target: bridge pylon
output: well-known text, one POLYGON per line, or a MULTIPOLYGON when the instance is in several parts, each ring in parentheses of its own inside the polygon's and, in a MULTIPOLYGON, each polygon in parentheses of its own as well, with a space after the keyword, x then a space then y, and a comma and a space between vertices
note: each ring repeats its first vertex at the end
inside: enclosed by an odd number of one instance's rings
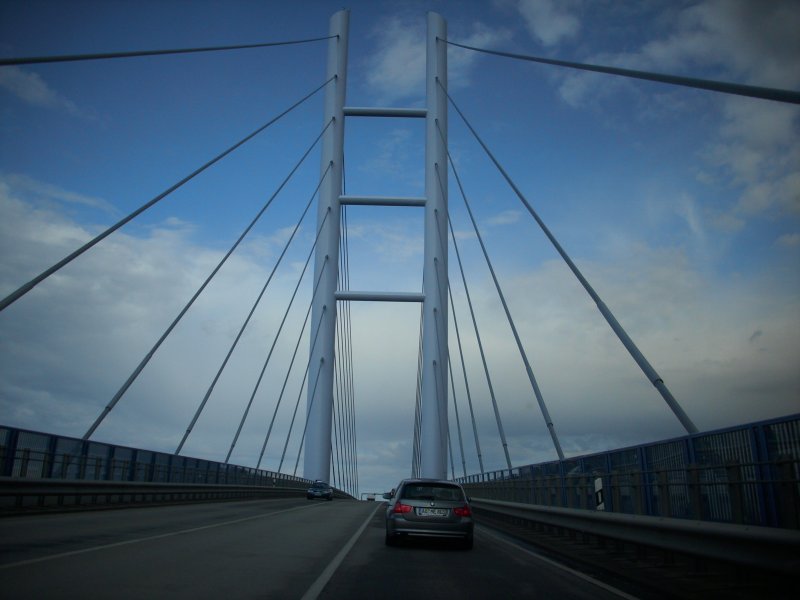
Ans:
POLYGON ((447 445, 448 427, 447 410, 448 346, 447 175, 447 80, 446 23, 440 15, 430 12, 427 17, 426 105, 424 109, 345 107, 349 22, 349 11, 343 9, 330 18, 328 56, 328 77, 335 78, 326 91, 323 123, 333 122, 323 137, 321 167, 321 175, 328 171, 320 188, 316 227, 323 227, 315 252, 315 281, 319 281, 312 305, 312 326, 319 328, 318 339, 310 349, 309 370, 320 373, 317 385, 308 391, 307 404, 308 418, 304 457, 304 478, 330 480, 332 414, 333 408, 337 302, 346 300, 408 302, 423 302, 420 457, 420 476, 445 479, 447 472, 447 445), (341 225, 340 210, 347 205, 402 206, 421 207, 424 211, 423 293, 398 293, 374 291, 338 291, 339 242, 341 225), (342 195, 344 133, 345 117, 379 117, 424 118, 426 122, 425 173, 425 198, 376 196, 358 197, 342 195))

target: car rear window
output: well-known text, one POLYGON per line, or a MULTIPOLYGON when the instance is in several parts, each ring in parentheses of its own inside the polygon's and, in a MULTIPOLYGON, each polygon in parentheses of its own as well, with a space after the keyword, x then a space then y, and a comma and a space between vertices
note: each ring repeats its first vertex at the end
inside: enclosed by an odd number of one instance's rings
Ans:
POLYGON ((438 484, 414 483, 405 485, 402 494, 402 498, 410 500, 426 500, 449 501, 463 501, 464 497, 460 488, 444 484, 438 484))

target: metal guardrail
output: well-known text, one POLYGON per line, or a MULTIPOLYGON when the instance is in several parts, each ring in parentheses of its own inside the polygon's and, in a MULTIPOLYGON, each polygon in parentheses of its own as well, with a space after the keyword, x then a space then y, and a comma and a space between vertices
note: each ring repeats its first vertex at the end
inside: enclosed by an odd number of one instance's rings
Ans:
MULTIPOLYGON (((303 478, 271 471, 164 453, 0 426, 0 513, 62 506, 154 502, 178 502, 261 497, 304 496, 311 482, 303 478)), ((348 494, 334 488, 336 498, 350 498, 348 494)))
POLYGON ((70 508, 159 503, 177 503, 203 501, 266 498, 305 497, 306 488, 295 487, 205 484, 187 484, 43 479, 25 479, 1 477, 0 482, 0 513, 59 508, 70 508))
POLYGON ((78 480, 221 484, 230 485, 281 485, 291 487, 307 487, 310 481, 300 477, 266 470, 147 450, 0 426, 0 477, 78 480))
POLYGON ((722 523, 715 523, 639 515, 619 514, 568 508, 550 507, 472 497, 471 504, 478 514, 482 511, 529 522, 654 548, 766 570, 792 574, 800 570, 800 531, 722 523))
POLYGON ((601 453, 473 475, 456 479, 475 497, 556 507, 594 510, 599 507, 608 512, 796 529, 800 528, 800 415, 793 416, 601 453))

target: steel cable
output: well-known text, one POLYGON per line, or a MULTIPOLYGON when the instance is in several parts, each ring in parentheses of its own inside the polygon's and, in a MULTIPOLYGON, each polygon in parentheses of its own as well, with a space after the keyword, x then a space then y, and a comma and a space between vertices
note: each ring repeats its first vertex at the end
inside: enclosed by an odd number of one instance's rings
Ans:
MULTIPOLYGON (((481 235, 458 173, 451 159, 450 164, 471 222, 499 297, 518 349, 520 355, 522 359, 533 391, 538 403, 546 424, 551 434, 559 460, 563 460, 564 456, 551 419, 525 350, 523 346, 514 321, 509 309, 507 303, 481 235)), ((510 463, 507 468, 511 469, 510 463)))
POLYGON ((189 181, 253 138, 310 98, 335 78, 331 77, 321 85, 268 122, 203 165, 116 223, 74 251, 66 257, 8 295, 0 303, 0 312, 30 291, 37 285, 135 218, 156 204, 189 181))
POLYGON ((418 477, 420 468, 420 443, 421 421, 421 401, 422 379, 422 365, 423 367, 422 352, 423 324, 424 309, 421 303, 420 308, 420 316, 417 371, 414 424, 414 432, 412 451, 412 477, 418 477))
MULTIPOLYGON (((350 470, 352 492, 357 496, 358 488, 358 475, 357 442, 355 414, 355 394, 353 360, 351 302, 347 300, 344 304, 345 325, 344 344, 346 349, 344 355, 346 368, 346 398, 348 402, 348 409, 347 414, 349 422, 349 451, 351 463, 350 470)), ((347 210, 344 206, 343 215, 344 228, 342 228, 344 245, 344 283, 346 291, 350 289, 349 252, 349 240, 347 210)))
POLYGON ((320 362, 317 373, 311 393, 311 401, 308 406, 305 423, 300 442, 295 466, 293 471, 293 475, 296 475, 300 457, 301 456, 306 433, 311 411, 316 397, 316 391, 319 378, 321 374, 322 367, 324 363, 324 359, 320 359, 320 362))
MULTIPOLYGON (((309 355, 309 360, 306 367, 300 388, 290 424, 278 469, 279 473, 282 466, 288 446, 299 406, 302 395, 311 365, 311 358, 309 355)), ((315 348, 317 339, 321 328, 321 323, 327 309, 327 306, 323 306, 317 328, 311 347, 312 351, 315 348)), ((323 359, 320 359, 320 364, 318 369, 317 380, 323 364, 323 359)), ((313 403, 313 396, 312 398, 312 405, 313 403)))
MULTIPOLYGON (((464 448, 457 403, 450 354, 448 344, 448 355, 447 357, 448 369, 453 397, 454 412, 455 412, 458 437, 464 473, 466 477, 466 469, 464 448)), ((443 257, 446 253, 444 241, 441 236, 441 226, 438 210, 433 210, 437 225, 436 229, 441 253, 443 257)), ((452 294, 448 277, 447 284, 447 294, 453 307, 453 318, 456 330, 459 347, 459 351, 461 354, 460 337, 458 334, 457 323, 455 312, 455 308, 452 302, 452 294)), ((437 180, 443 195, 445 195, 443 184, 437 170, 437 180)), ((469 389, 465 370, 465 382, 468 395, 469 395, 469 389)), ((438 263, 436 273, 439 278, 438 263)), ((477 429, 475 429, 476 443, 477 441, 477 429)), ((452 460, 452 447, 451 449, 451 462, 452 460)), ((462 354, 462 365, 463 363, 463 352, 462 354)), ((480 451, 478 447, 478 453, 480 456, 480 451)), ((443 299, 440 298, 440 304, 443 299)), ((473 418, 473 427, 474 425, 474 416, 473 418)))
POLYGON ((129 388, 159 348, 203 291, 268 208, 314 147, 333 121, 329 121, 317 137, 273 194, 248 225, 233 245, 173 321, 164 333, 139 364, 132 374, 115 395, 83 437, 84 440, 88 440, 92 434, 129 388))
MULTIPOLYGON (((258 306, 291 244, 299 228, 309 209, 324 178, 323 176, 314 191, 302 214, 284 246, 274 266, 239 330, 227 353, 206 392, 175 454, 179 454, 188 437, 206 405, 216 385, 258 306)), ((242 420, 224 462, 227 464, 244 422, 242 420)), ((270 351, 270 356, 280 333, 280 327, 270 351)), ((249 413, 250 403, 248 403, 244 417, 249 413)), ((308 265, 308 259, 305 264, 308 265)))
POLYGON ((289 45, 294 45, 326 40, 336 36, 327 36, 298 40, 221 46, 179 49, 132 51, 108 53, 93 53, 70 55, 63 55, 36 57, 0 58, 0 66, 14 66, 36 64, 98 60, 180 54, 212 52, 259 48, 289 45))
MULTIPOLYGON (((283 396, 302 340, 304 332, 310 316, 313 303, 319 283, 327 265, 327 261, 328 257, 326 257, 315 284, 313 290, 312 298, 309 304, 300 333, 291 358, 273 414, 260 452, 258 464, 256 468, 259 468, 264 455, 283 396)), ((254 396, 262 380, 266 367, 266 363, 263 368, 253 392, 254 396)))
POLYGON ((454 42, 444 39, 450 45, 487 54, 550 65, 614 75, 718 92, 786 103, 800 104, 800 92, 795 91, 723 82, 636 70, 566 61, 480 48, 454 42))
MULTIPOLYGON (((663 380, 639 349, 572 260, 495 157, 440 82, 438 83, 468 128, 509 185, 561 257, 595 303, 598 309, 626 349, 645 375, 659 392, 669 407, 690 435, 698 432, 697 428, 666 386, 663 380)), ((550 429, 555 444, 557 442, 554 430, 550 429)))
MULTIPOLYGON (((322 226, 320 226, 306 260, 276 333, 259 377, 259 384, 266 368, 270 361, 298 291, 311 260, 322 230, 322 226)), ((237 442, 254 400, 255 393, 249 399, 225 460, 226 465, 229 461, 230 457, 237 442)), ((298 222, 277 262, 279 264, 304 218, 328 171, 326 170, 298 222)), ((233 348, 247 325, 257 305, 260 301, 277 267, 277 263, 274 269, 240 331, 239 335, 231 348, 233 348)), ((327 212, 322 223, 327 219, 327 212)), ((230 355, 230 351, 226 361, 230 355)))

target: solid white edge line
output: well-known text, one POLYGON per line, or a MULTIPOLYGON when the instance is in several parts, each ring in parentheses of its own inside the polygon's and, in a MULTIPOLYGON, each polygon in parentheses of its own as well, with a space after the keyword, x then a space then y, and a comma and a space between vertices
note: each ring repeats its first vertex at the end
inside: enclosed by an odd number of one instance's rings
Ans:
POLYGON ((220 523, 213 524, 182 530, 141 538, 119 542, 72 551, 0 565, 0 570, 43 562, 56 559, 129 545, 176 536, 248 521, 294 511, 307 509, 312 507, 312 505, 308 505, 266 513, 220 523))
POLYGON ((487 528, 480 526, 478 528, 482 534, 486 535, 513 547, 549 565, 567 572, 579 578, 605 590, 627 600, 639 600, 638 597, 631 595, 581 572, 531 551, 502 537, 490 532, 487 528))
POLYGON ((301 600, 315 600, 343 561, 379 508, 383 504, 378 502, 376 507, 369 515, 350 539, 328 565, 313 584, 312 584, 301 598, 301 600))

